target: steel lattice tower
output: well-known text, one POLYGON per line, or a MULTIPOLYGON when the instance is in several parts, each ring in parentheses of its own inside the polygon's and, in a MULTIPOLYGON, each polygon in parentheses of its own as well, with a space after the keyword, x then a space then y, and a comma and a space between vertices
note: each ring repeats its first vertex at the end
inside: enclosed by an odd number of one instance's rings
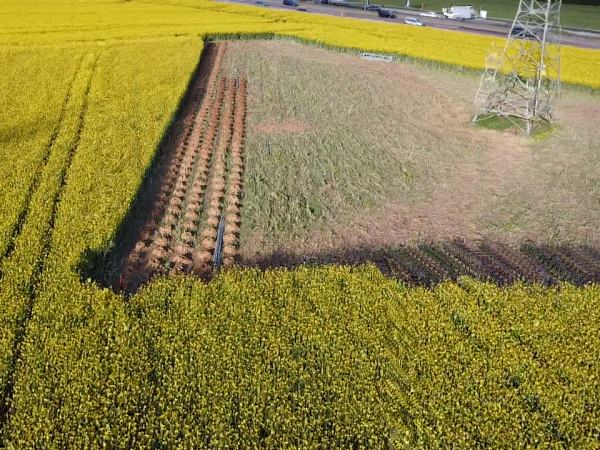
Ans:
POLYGON ((479 122, 493 116, 510 118, 518 127, 517 119, 522 119, 526 124, 526 130, 529 135, 535 123, 542 120, 548 122, 552 122, 555 102, 560 93, 560 43, 561 37, 560 12, 562 0, 520 0, 519 7, 503 52, 500 56, 492 50, 486 61, 486 65, 475 102, 480 110, 472 121, 479 122))

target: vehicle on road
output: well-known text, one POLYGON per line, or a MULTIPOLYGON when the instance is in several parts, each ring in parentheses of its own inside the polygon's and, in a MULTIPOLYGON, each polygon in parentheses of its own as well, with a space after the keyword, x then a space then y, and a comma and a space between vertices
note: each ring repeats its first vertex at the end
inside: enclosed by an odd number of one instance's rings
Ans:
POLYGON ((365 9, 369 11, 379 11, 381 9, 382 5, 378 5, 372 4, 371 5, 367 5, 365 9))
POLYGON ((435 12, 422 12, 424 13, 420 13, 420 16, 436 18, 440 18, 440 14, 439 14, 435 12))
POLYGON ((379 17, 382 18, 387 18, 394 19, 397 17, 394 13, 393 11, 384 9, 379 9, 378 14, 379 17))
POLYGON ((464 20, 469 20, 475 18, 475 11, 473 6, 469 5, 470 6, 454 6, 450 8, 443 8, 442 11, 445 19, 464 20))
POLYGON ((298 0, 283 0, 283 4, 287 6, 297 7, 298 5, 298 0))
POLYGON ((516 26, 511 31, 510 35, 514 37, 521 38, 535 38, 536 36, 535 32, 533 33, 529 31, 527 31, 523 28, 524 27, 516 26))
POLYGON ((420 20, 416 18, 410 17, 406 17, 405 20, 405 24, 409 25, 420 26, 425 26, 423 22, 420 20))
POLYGON ((255 5, 258 6, 267 6, 265 2, 261 0, 259 0, 255 2, 255 5))
POLYGON ((329 0, 329 4, 336 6, 348 6, 348 2, 345 0, 329 0))

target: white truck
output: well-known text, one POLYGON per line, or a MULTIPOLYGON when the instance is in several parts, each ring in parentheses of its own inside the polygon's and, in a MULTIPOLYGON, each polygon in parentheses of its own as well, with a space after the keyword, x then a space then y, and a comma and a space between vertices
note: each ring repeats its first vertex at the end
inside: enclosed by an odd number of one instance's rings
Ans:
POLYGON ((449 8, 443 8, 442 11, 445 19, 464 20, 470 20, 475 18, 475 11, 473 6, 453 6, 449 8))

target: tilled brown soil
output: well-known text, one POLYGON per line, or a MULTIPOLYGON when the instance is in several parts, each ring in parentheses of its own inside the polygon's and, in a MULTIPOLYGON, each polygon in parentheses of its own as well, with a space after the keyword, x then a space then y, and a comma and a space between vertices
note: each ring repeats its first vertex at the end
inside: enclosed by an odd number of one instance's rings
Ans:
POLYGON ((184 119, 184 128, 172 149, 164 153, 162 166, 166 169, 160 178, 160 187, 156 196, 150 202, 150 211, 148 218, 139 232, 132 249, 125 258, 119 281, 119 289, 131 292, 158 275, 183 274, 194 274, 203 278, 210 277, 214 258, 227 267, 233 265, 236 254, 240 219, 239 215, 244 163, 242 154, 246 105, 246 81, 242 78, 229 78, 223 73, 221 65, 226 47, 226 43, 218 43, 210 50, 214 59, 210 65, 206 65, 203 78, 194 89, 204 90, 204 95, 189 110, 184 119), (219 233, 220 224, 222 229, 220 238, 219 233))

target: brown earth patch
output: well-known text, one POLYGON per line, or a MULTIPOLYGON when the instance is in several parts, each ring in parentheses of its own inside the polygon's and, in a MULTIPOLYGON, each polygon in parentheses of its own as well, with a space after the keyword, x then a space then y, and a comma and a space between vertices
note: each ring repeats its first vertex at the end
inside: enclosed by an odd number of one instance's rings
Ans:
MULTIPOLYGON (((95 277, 100 283, 121 291, 132 292, 155 277, 176 274, 195 274, 204 279, 210 278, 213 267, 208 263, 213 253, 206 254, 203 250, 222 249, 223 243, 218 244, 216 228, 219 224, 219 218, 226 216, 227 205, 222 199, 226 186, 224 177, 235 177, 238 188, 242 185, 242 170, 225 161, 235 158, 230 147, 234 145, 237 159, 242 159, 242 141, 245 125, 245 81, 243 77, 227 77, 222 65, 226 43, 206 45, 198 72, 191 84, 176 121, 177 126, 170 129, 144 185, 138 193, 133 215, 129 217, 125 232, 116 239, 117 243, 102 267, 90 269, 101 273, 95 277)), ((237 251, 237 236, 231 233, 226 238, 228 263, 232 263, 237 251)), ((230 188, 227 196, 238 203, 237 194, 230 188)))

